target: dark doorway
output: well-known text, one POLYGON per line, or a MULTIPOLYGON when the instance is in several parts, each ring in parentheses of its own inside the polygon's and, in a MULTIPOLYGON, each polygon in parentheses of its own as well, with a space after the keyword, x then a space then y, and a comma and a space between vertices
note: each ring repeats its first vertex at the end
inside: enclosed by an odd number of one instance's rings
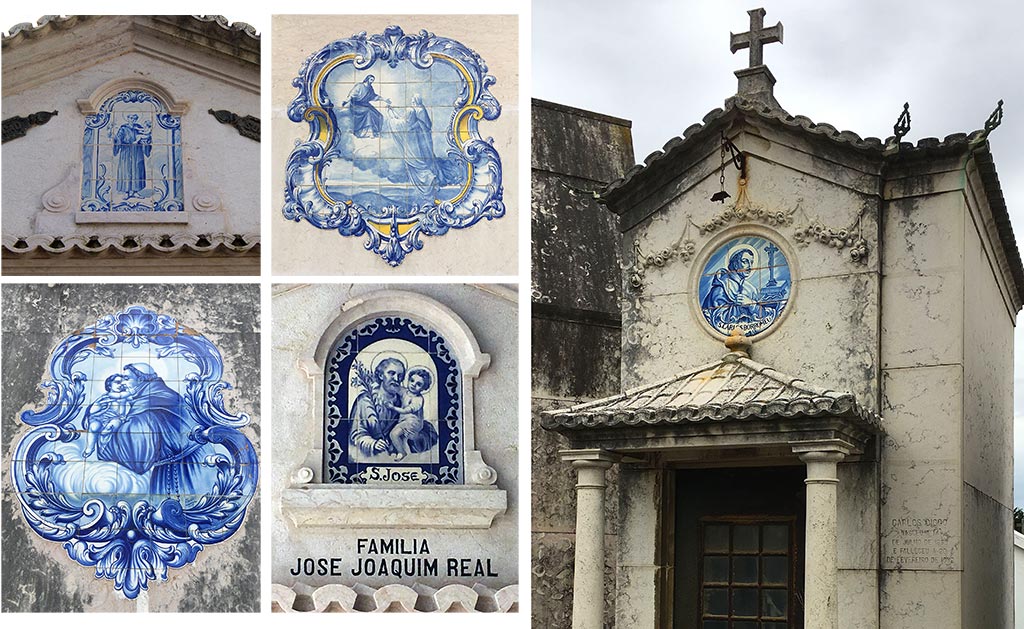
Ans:
POLYGON ((805 467, 793 467, 681 470, 676 473, 674 600, 674 627, 682 629, 803 629, 803 564, 805 489, 805 467))

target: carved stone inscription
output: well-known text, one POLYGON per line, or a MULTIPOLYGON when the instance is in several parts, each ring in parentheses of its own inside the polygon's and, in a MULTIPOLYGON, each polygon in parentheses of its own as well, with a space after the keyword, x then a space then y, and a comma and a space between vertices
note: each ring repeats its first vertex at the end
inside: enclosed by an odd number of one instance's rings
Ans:
POLYGON ((883 530, 883 569, 954 569, 958 543, 951 528, 950 517, 924 517, 908 516, 890 518, 885 524, 888 531, 883 530))
POLYGON ((356 555, 350 559, 338 557, 298 557, 294 568, 289 571, 293 576, 350 576, 358 578, 386 577, 401 578, 440 577, 467 579, 500 576, 493 567, 491 558, 443 556, 433 554, 427 540, 420 538, 357 538, 356 555))

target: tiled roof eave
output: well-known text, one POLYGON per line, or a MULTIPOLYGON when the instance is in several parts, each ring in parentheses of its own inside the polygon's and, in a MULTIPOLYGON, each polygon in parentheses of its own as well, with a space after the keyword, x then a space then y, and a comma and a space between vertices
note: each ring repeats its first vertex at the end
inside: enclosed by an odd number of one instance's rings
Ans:
POLYGON ((664 380, 630 389, 622 394, 558 410, 547 411, 541 414, 542 427, 557 431, 605 428, 798 419, 837 418, 851 421, 860 430, 873 434, 882 432, 882 419, 864 408, 851 393, 820 388, 751 359, 745 351, 731 351, 718 361, 684 371, 664 380))
POLYGON ((800 130, 843 147, 895 163, 965 154, 972 151, 977 161, 1010 272, 1014 282, 1017 302, 1014 306, 1019 310, 1024 299, 1024 266, 1018 249, 1004 198, 984 130, 976 130, 970 133, 952 133, 941 140, 933 137, 919 139, 916 145, 908 142, 901 143, 898 153, 886 154, 886 144, 877 137, 863 138, 854 132, 846 130, 841 131, 827 123, 817 123, 805 116, 794 116, 779 108, 773 108, 737 97, 728 99, 725 108, 712 109, 701 122, 687 127, 682 136, 670 139, 663 148, 648 155, 643 162, 628 170, 622 178, 608 184, 599 194, 600 202, 617 214, 629 209, 618 206, 626 204, 634 190, 646 187, 679 156, 718 131, 722 127, 739 116, 748 115, 795 130, 800 130))
MULTIPOLYGON (((46 36, 56 31, 69 29, 83 21, 97 16, 63 15, 45 15, 35 23, 26 22, 17 24, 0 38, 4 47, 18 43, 25 40, 36 39, 46 36)), ((214 37, 239 33, 255 42, 260 42, 260 36, 252 25, 242 22, 230 22, 222 15, 192 15, 188 17, 196 21, 210 35, 214 37)))
POLYGON ((882 419, 876 415, 866 411, 852 399, 820 398, 800 398, 784 402, 691 406, 671 408, 628 410, 603 409, 575 411, 571 410, 542 413, 542 426, 552 430, 583 430, 591 428, 606 428, 711 423, 810 418, 843 418, 851 421, 861 429, 873 434, 882 433, 882 419))
MULTIPOLYGON (((882 158, 886 146, 881 139, 873 137, 864 138, 852 131, 840 130, 828 123, 816 123, 808 117, 800 115, 793 116, 784 110, 767 107, 762 104, 746 101, 738 96, 727 100, 725 108, 718 108, 708 113, 701 122, 688 127, 681 137, 671 138, 661 150, 654 151, 639 164, 627 171, 623 177, 607 185, 601 193, 602 203, 612 206, 634 185, 639 185, 674 157, 732 120, 744 114, 756 116, 760 119, 829 140, 835 144, 882 158)), ((916 145, 902 142, 899 159, 930 156, 939 153, 967 150, 984 132, 979 130, 969 134, 961 133, 949 134, 943 141, 936 138, 922 138, 916 145)))
POLYGON ((260 234, 205 234, 179 233, 167 235, 154 234, 140 235, 105 235, 79 234, 64 236, 40 235, 20 237, 4 235, 3 240, 3 256, 34 257, 55 257, 79 253, 92 254, 135 255, 184 253, 191 254, 208 254, 213 253, 244 254, 258 248, 260 244, 260 234))

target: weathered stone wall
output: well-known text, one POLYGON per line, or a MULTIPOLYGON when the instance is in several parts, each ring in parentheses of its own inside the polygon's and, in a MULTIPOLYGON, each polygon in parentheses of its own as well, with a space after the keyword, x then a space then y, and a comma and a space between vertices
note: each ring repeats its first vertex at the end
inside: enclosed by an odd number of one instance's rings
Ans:
POLYGON ((972 160, 961 154, 949 158, 901 164, 891 170, 886 188, 882 297, 882 408, 887 434, 881 450, 883 500, 880 515, 880 627, 906 627, 908 622, 941 626, 1009 626, 1012 616, 1012 344, 1015 307, 998 260, 990 207, 972 160))
MULTIPOLYGON (((648 215, 636 225, 624 224, 622 254, 630 274, 636 275, 634 247, 647 257, 662 253, 663 264, 644 264, 640 282, 631 282, 623 298, 623 388, 654 382, 680 370, 718 360, 725 351, 719 336, 712 336, 703 325, 695 291, 705 256, 727 239, 752 227, 761 228, 783 247, 796 279, 784 319, 754 343, 753 358, 785 373, 794 374, 815 385, 851 391, 870 409, 877 406, 879 253, 877 243, 878 165, 862 159, 847 164, 831 149, 773 129, 744 125, 734 143, 749 154, 746 193, 750 210, 765 214, 741 213, 709 200, 719 189, 719 153, 717 146, 678 175, 689 186, 681 190, 678 180, 652 192, 634 216, 648 215), (839 248, 802 236, 814 224, 863 235, 868 245, 868 257, 859 261, 851 260, 849 247, 839 248), (814 167, 804 161, 810 151, 822 153, 814 167)), ((730 202, 738 198, 736 169, 727 163, 725 173, 730 202)))
MULTIPOLYGON (((532 509, 533 625, 563 629, 571 626, 575 517, 575 470, 560 459, 557 452, 568 444, 560 435, 541 429, 539 412, 619 393, 619 236, 616 217, 597 203, 589 193, 620 176, 633 162, 629 122, 543 101, 533 100, 532 191, 533 288, 532 293, 532 380, 533 402, 531 437, 533 448, 532 509)), ((606 537, 606 625, 614 623, 615 561, 618 531, 617 465, 608 474, 606 537)))
POLYGON ((138 304, 176 318, 179 323, 193 328, 214 343, 222 355, 225 369, 223 379, 234 387, 223 392, 228 411, 249 413, 252 421, 242 432, 260 451, 260 291, 257 285, 231 284, 123 285, 119 284, 7 285, 2 288, 3 385, 2 394, 3 499, 2 504, 2 611, 7 612, 59 612, 82 611, 132 612, 144 604, 151 611, 223 612, 255 612, 260 610, 260 514, 259 485, 239 531, 223 542, 206 546, 191 565, 168 571, 167 581, 150 581, 149 590, 133 602, 116 592, 113 581, 95 578, 95 568, 87 568, 70 559, 60 543, 46 541, 31 530, 26 523, 12 485, 10 464, 15 446, 29 427, 18 420, 22 411, 41 408, 46 396, 38 384, 47 379, 49 352, 68 335, 96 322, 98 318, 138 304))
POLYGON ((963 389, 964 235, 965 208, 962 195, 950 178, 930 169, 891 173, 884 216, 882 315, 882 410, 887 434, 882 445, 882 502, 880 514, 880 628, 905 627, 910 621, 949 627, 961 614, 962 527, 963 389))
POLYGON ((968 211, 964 213, 964 303, 963 472, 963 556, 962 611, 963 625, 1010 626, 1014 618, 1012 544, 1013 500, 1013 338, 1016 313, 1005 284, 993 270, 999 268, 991 238, 987 205, 974 164, 969 164, 966 195, 968 211))
MULTIPOLYGON (((904 153, 855 150, 815 134, 739 115, 724 130, 748 159, 744 186, 732 165, 725 165, 726 188, 736 205, 715 205, 709 198, 719 190, 719 135, 665 153, 657 167, 610 195, 619 215, 623 267, 621 384, 625 390, 722 357, 725 347, 703 322, 695 292, 706 255, 737 235, 769 235, 786 254, 795 281, 784 318, 753 343, 752 358, 817 386, 854 393, 861 404, 884 417, 885 437, 869 442, 866 451, 838 466, 838 618, 843 628, 880 629, 913 626, 1008 626, 1011 616, 1012 333, 1016 310, 1016 250, 1006 251, 1001 194, 990 168, 987 147, 952 141, 938 150, 929 140, 904 153), (850 243, 860 238, 865 247, 855 255, 850 243)), ((660 514, 659 475, 625 465, 619 476, 618 548, 616 617, 620 626, 657 626, 659 563, 653 527, 660 514)), ((559 249, 549 244, 541 253, 533 299, 546 298, 545 273, 561 278, 559 249)), ((534 390, 578 385, 550 379, 548 369, 534 374, 534 390)), ((549 206, 556 196, 536 182, 545 180, 535 173, 534 197, 549 206)), ((555 344, 534 342, 535 365, 545 365, 543 351, 555 344)), ((558 241, 550 229, 538 230, 535 206, 535 240, 558 241)), ((579 266, 583 257, 574 251, 565 256, 579 266)), ((571 284, 563 292, 579 300, 571 284)), ((593 360, 581 376, 596 372, 593 360)))
MULTIPOLYGON (((725 188, 732 197, 722 206, 709 200, 720 189, 718 144, 697 147, 673 178, 651 186, 643 203, 623 215, 622 253, 627 275, 623 305, 623 388, 654 382, 676 372, 719 359, 726 351, 719 338, 710 336, 703 325, 695 291, 705 256, 732 237, 752 230, 769 235, 782 247, 796 280, 784 319, 752 345, 752 358, 818 386, 853 392, 866 407, 877 411, 879 394, 881 256, 879 250, 880 165, 874 160, 844 153, 831 144, 742 120, 733 142, 748 155, 745 205, 739 213, 728 206, 741 198, 736 168, 727 163, 725 188), (851 248, 808 236, 819 228, 864 237, 868 256, 855 261, 850 255, 851 248), (660 264, 649 263, 657 255, 660 264)), ((839 611, 843 627, 877 627, 877 615, 862 612, 878 606, 878 459, 874 444, 859 460, 839 465, 838 523, 839 611)), ((639 581, 632 597, 652 590, 639 581)))

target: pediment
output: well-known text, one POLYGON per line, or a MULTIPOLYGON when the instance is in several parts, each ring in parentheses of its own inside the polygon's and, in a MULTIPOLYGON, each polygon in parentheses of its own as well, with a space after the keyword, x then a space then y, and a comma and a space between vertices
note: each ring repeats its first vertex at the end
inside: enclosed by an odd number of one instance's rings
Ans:
POLYGON ((37 25, 21 24, 13 27, 2 43, 4 57, 3 78, 5 95, 11 95, 73 74, 114 58, 131 53, 142 54, 259 94, 260 39, 252 27, 241 23, 229 24, 223 17, 171 16, 46 16, 37 25))

